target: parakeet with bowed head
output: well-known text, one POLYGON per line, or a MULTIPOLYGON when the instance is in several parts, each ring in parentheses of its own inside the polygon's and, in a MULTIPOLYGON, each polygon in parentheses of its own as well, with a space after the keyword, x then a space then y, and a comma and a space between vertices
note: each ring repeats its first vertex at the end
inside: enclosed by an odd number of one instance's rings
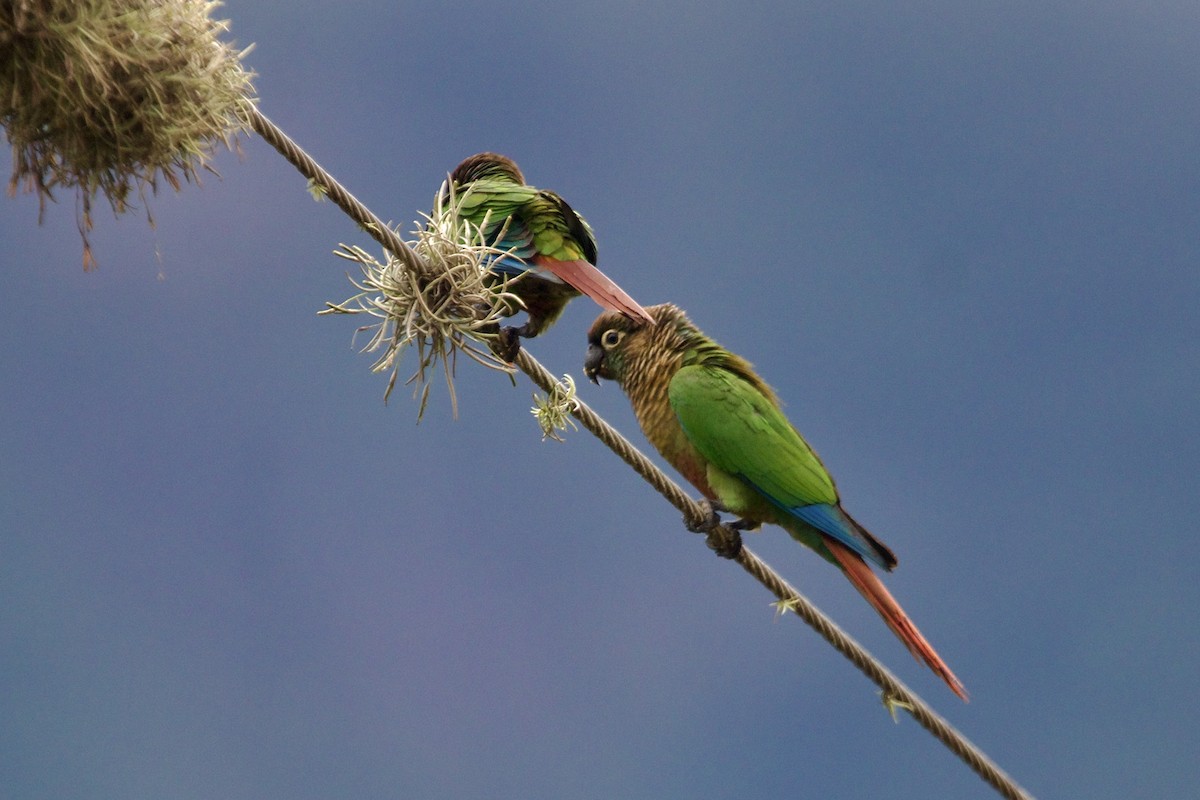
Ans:
POLYGON ((666 304, 647 308, 657 324, 649 325, 610 312, 600 315, 589 330, 585 374, 596 383, 600 377, 616 381, 627 394, 643 432, 654 447, 717 508, 741 516, 738 528, 753 528, 766 521, 784 527, 792 536, 838 567, 910 651, 943 679, 953 692, 966 701, 966 689, 915 626, 868 564, 890 571, 898 562, 891 551, 842 509, 835 483, 814 451, 786 418, 773 391, 753 370, 749 362, 723 348, 699 330, 678 307, 666 304))
POLYGON ((529 318, 523 326, 503 329, 504 347, 514 356, 520 337, 531 338, 547 330, 558 318, 569 301, 583 293, 604 308, 652 324, 653 320, 637 302, 597 268, 597 245, 589 224, 555 193, 527 185, 521 171, 510 158, 489 152, 471 156, 458 165, 449 177, 460 200, 459 213, 480 229, 486 244, 510 254, 491 258, 488 266, 493 273, 520 278, 509 285, 509 290, 521 300, 529 318))

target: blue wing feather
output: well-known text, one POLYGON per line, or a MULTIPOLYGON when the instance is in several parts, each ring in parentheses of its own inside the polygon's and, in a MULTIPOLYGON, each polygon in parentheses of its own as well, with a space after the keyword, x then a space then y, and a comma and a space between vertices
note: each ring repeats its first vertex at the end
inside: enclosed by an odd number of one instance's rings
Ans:
POLYGON ((485 262, 490 271, 515 277, 524 273, 531 269, 530 265, 518 258, 508 255, 503 256, 496 256, 485 259, 485 262))
POLYGON ((887 562, 872 543, 865 538, 859 528, 840 507, 827 504, 815 504, 782 509, 798 519, 835 539, 865 559, 886 570, 890 570, 894 565, 887 562))

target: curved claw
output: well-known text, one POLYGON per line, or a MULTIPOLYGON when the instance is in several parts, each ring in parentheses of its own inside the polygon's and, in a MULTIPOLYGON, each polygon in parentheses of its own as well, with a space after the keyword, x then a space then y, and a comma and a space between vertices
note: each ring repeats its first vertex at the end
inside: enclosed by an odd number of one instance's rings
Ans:
POLYGON ((728 524, 722 524, 718 510, 727 510, 718 502, 711 502, 703 498, 697 501, 705 516, 699 523, 685 516, 684 523, 690 532, 706 534, 706 545, 719 556, 728 559, 736 559, 742 551, 741 529, 757 527, 759 523, 740 519, 728 524))
POLYGON ((697 533, 711 534, 712 530, 721 524, 719 515, 710 502, 705 499, 697 501, 702 510, 705 515, 703 519, 698 522, 693 520, 686 516, 684 518, 684 525, 690 532, 697 533))

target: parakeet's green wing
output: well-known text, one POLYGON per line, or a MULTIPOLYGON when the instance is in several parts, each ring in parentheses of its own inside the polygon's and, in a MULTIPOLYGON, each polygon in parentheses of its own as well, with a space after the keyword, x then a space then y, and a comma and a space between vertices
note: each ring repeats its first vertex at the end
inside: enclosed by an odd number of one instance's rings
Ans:
POLYGON ((483 226, 486 217, 487 223, 483 233, 489 241, 507 223, 503 238, 492 243, 501 250, 514 250, 514 255, 527 261, 538 254, 560 261, 570 262, 581 259, 596 264, 595 239, 588 224, 554 193, 504 180, 480 179, 472 182, 465 188, 459 204, 460 213, 474 224, 483 226))
POLYGON ((689 441, 710 464, 748 485, 792 522, 784 525, 801 541, 822 551, 820 544, 809 541, 803 532, 814 530, 831 537, 882 568, 890 569, 896 564, 892 553, 841 509, 834 484, 817 455, 785 418, 781 410, 753 384, 731 371, 710 365, 692 365, 680 369, 668 387, 669 401, 689 441))
POLYGON ((595 239, 589 226, 570 206, 553 192, 539 191, 533 199, 521 209, 520 216, 532 234, 534 245, 540 254, 559 261, 568 261, 584 260, 594 265, 597 261, 595 239))
POLYGON ((777 506, 787 509, 814 504, 835 504, 838 496, 831 478, 815 453, 791 425, 778 407, 747 381, 726 370, 711 366, 694 365, 681 368, 669 384, 669 400, 689 440, 709 462, 728 473, 740 477, 755 487, 777 506))

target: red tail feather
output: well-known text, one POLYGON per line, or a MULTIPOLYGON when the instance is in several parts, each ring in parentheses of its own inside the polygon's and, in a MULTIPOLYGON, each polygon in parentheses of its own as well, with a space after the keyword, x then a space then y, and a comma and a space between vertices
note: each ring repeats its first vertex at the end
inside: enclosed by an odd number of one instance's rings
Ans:
POLYGON ((606 309, 620 312, 633 319, 638 319, 654 324, 653 318, 630 296, 596 267, 585 260, 561 261, 542 256, 535 256, 533 260, 540 267, 550 272, 571 286, 589 297, 606 309))
POLYGON ((964 686, 927 641, 880 580, 860 557, 830 537, 825 537, 825 543, 842 566, 849 580, 880 615, 885 622, 916 658, 921 661, 942 678, 953 692, 965 701, 968 697, 964 686))

